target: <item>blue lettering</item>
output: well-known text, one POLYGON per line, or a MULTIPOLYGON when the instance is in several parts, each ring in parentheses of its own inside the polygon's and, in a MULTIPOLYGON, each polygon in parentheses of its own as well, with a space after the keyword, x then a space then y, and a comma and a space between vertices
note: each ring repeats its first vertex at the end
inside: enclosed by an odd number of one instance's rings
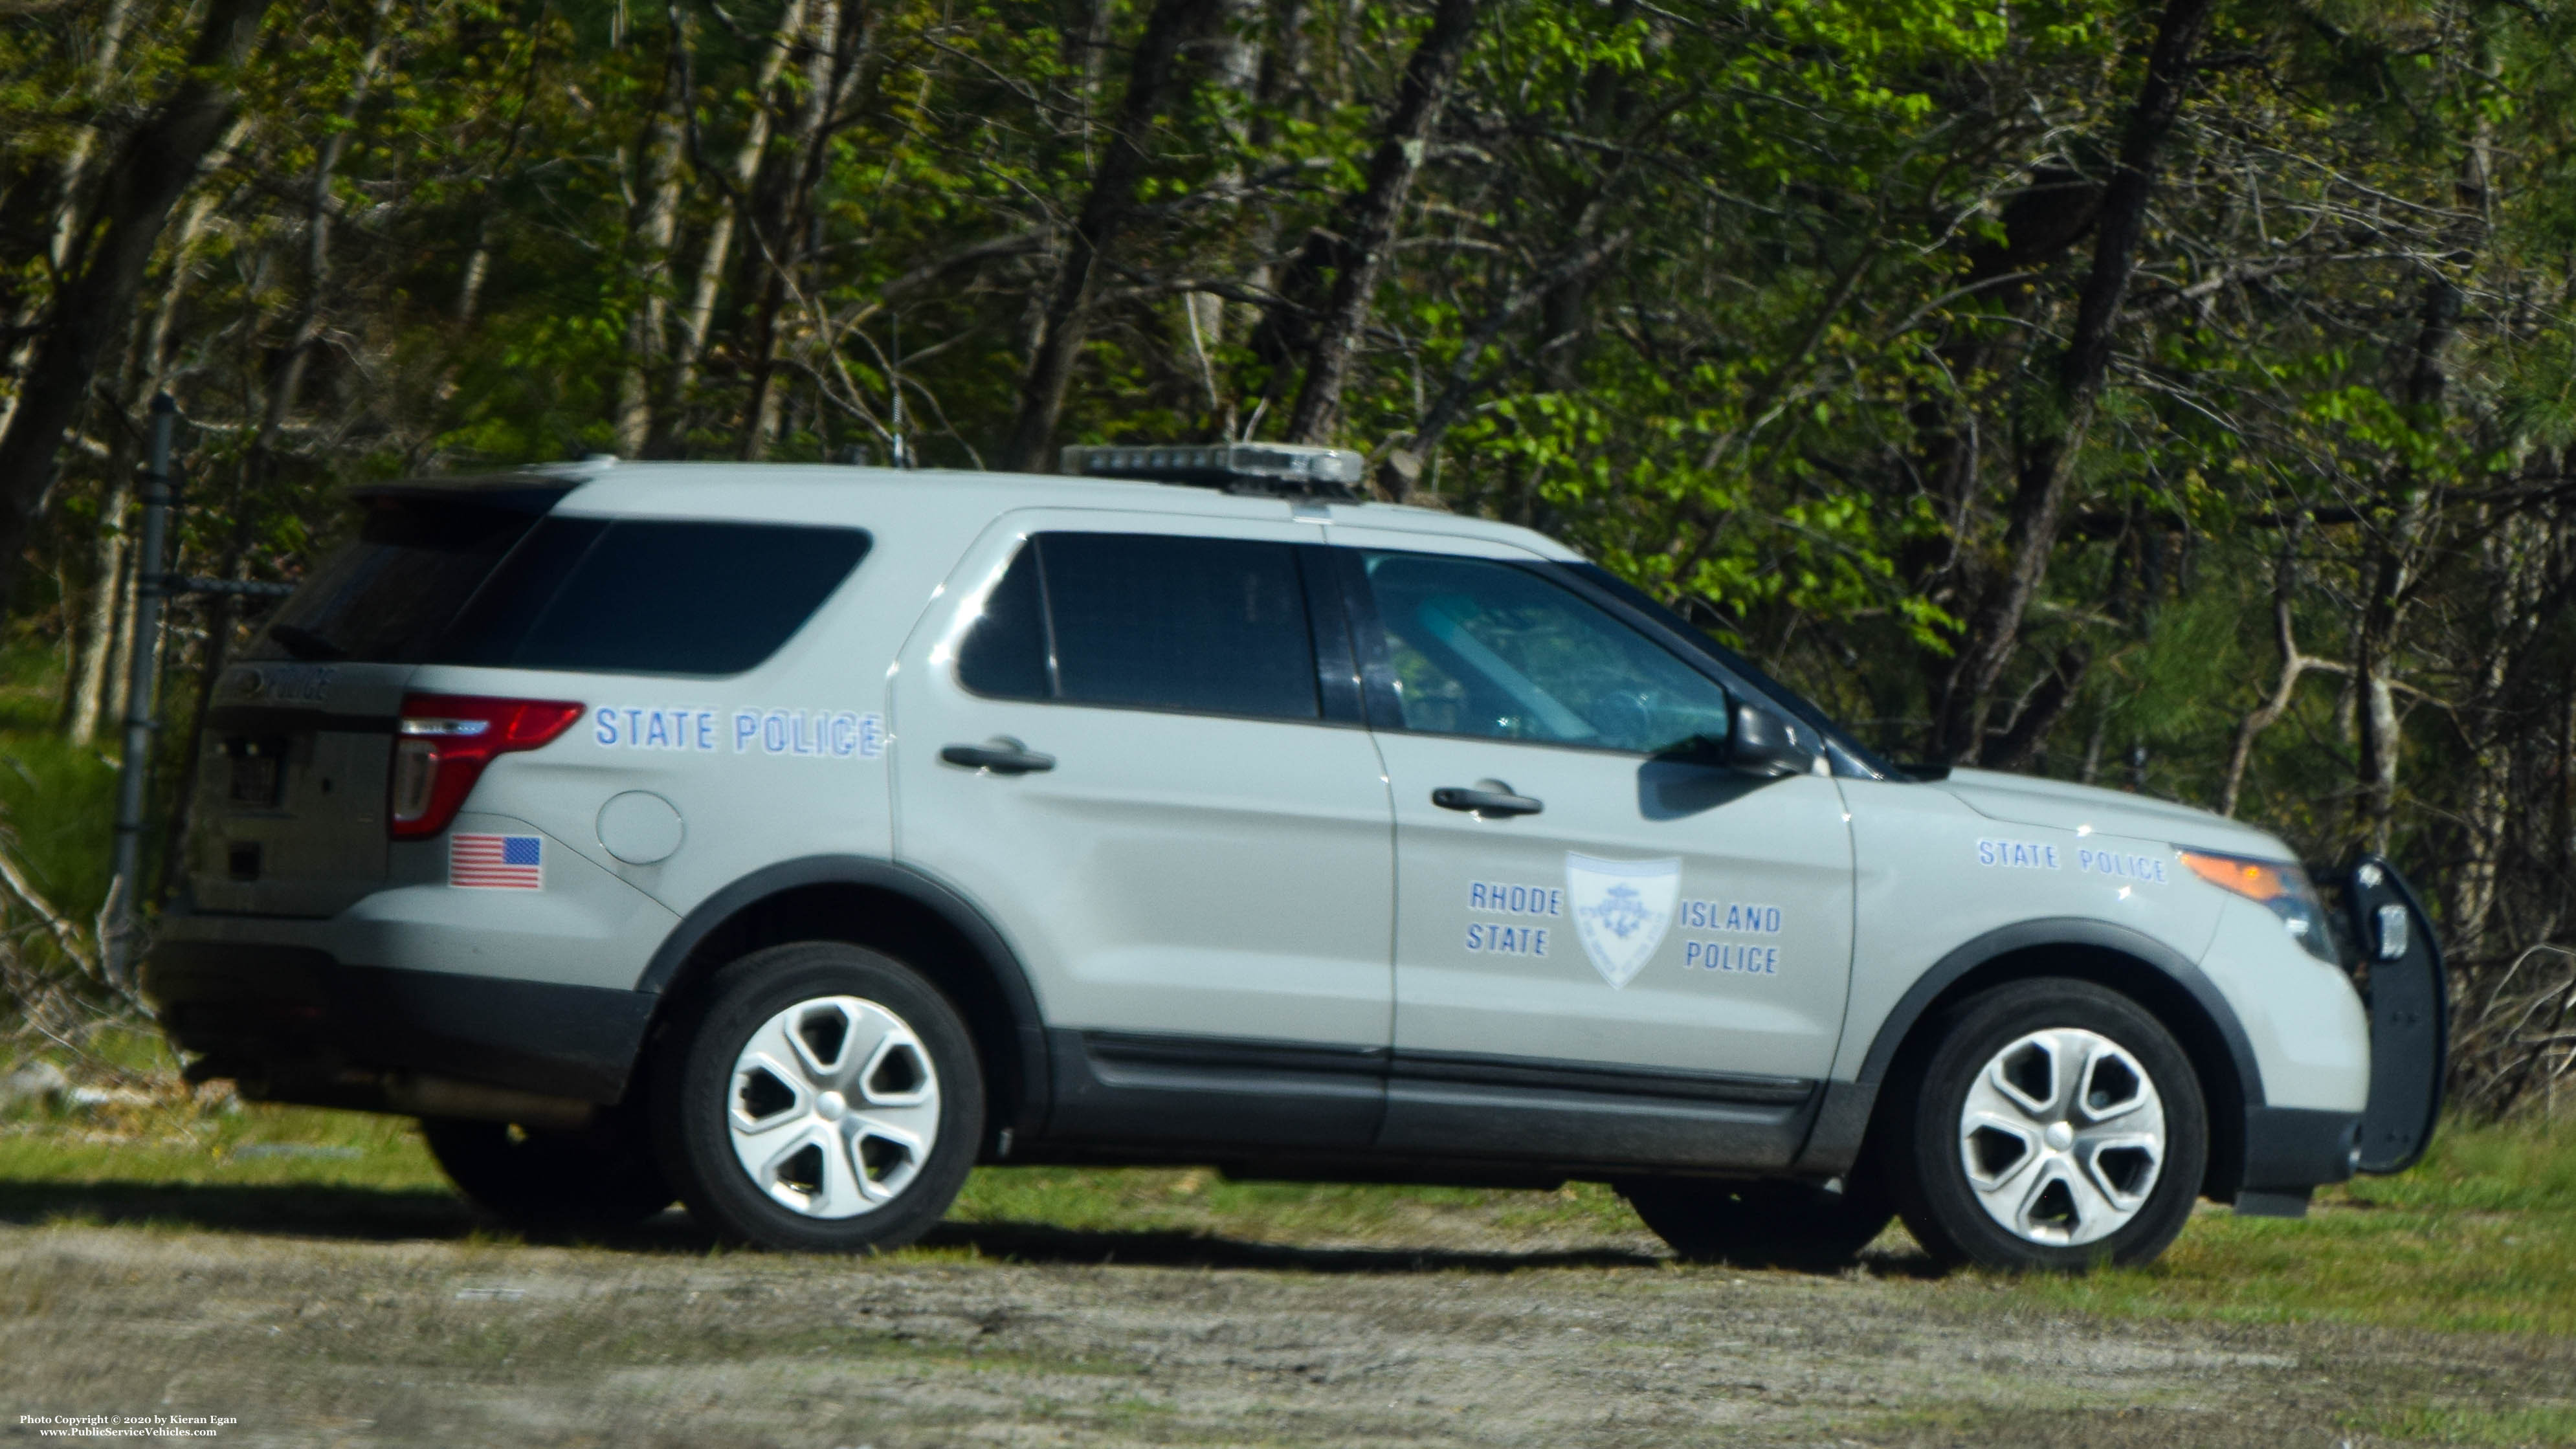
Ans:
POLYGON ((862 716, 860 728, 861 732, 860 749, 863 756, 873 758, 882 754, 885 738, 882 716, 871 713, 862 716))
POLYGON ((761 720, 761 742, 765 753, 775 755, 787 753, 789 749, 789 734, 787 717, 784 712, 772 710, 766 713, 761 720))
POLYGON ((715 748, 714 737, 715 717, 713 711, 698 711, 695 715, 695 749, 704 752, 713 752, 715 748))
POLYGON ((602 746, 615 746, 618 742, 616 712, 613 708, 600 708, 595 715, 596 722, 595 741, 602 746))
POLYGON ((641 741, 641 721, 644 711, 635 707, 624 710, 626 717, 626 742, 631 745, 641 741))
POLYGON ((829 752, 836 757, 849 757, 856 752, 856 717, 845 712, 833 715, 830 721, 829 752))
POLYGON ((664 712, 657 709, 649 712, 647 717, 649 721, 642 743, 647 747, 669 747, 672 742, 664 712))
POLYGON ((750 742, 759 734, 761 726, 760 716, 756 712, 745 710, 736 712, 733 717, 734 733, 734 749, 737 754, 748 753, 750 742))

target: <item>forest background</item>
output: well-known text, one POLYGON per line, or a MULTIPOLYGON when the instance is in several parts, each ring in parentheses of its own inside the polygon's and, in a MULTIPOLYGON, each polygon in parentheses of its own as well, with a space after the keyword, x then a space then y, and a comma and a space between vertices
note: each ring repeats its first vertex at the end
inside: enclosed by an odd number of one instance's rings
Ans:
MULTIPOLYGON (((64 1030, 107 997, 88 920, 105 895, 104 770, 133 636, 137 471, 155 393, 177 399, 187 491, 178 573, 291 581, 342 523, 350 480, 608 454, 1040 468, 1062 443, 1274 438, 1365 449, 1380 495, 1544 528, 1677 605, 1902 758, 1999 766, 2141 790, 2263 822, 2323 867, 2377 849, 2409 869, 2441 917, 2461 1006, 2455 1087, 2481 1112, 2549 1102, 2576 1063, 2576 339, 2576 7, 2559 0, 1350 0, 125 0, 0 0, 0 600, 7 608, 8 1006, 26 1030, 64 1030)), ((197 594, 171 616, 158 788, 175 835, 199 702, 258 601, 197 594)))

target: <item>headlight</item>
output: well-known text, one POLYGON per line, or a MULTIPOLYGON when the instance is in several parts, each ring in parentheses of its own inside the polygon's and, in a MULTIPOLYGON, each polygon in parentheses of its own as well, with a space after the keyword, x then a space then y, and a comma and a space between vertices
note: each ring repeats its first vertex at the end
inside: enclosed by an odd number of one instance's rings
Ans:
POLYGON ((2340 965, 2322 902, 2302 868, 2292 864, 2182 850, 2178 853, 2183 864, 2204 880, 2266 907, 2281 920, 2288 933, 2309 953, 2325 963, 2340 965))

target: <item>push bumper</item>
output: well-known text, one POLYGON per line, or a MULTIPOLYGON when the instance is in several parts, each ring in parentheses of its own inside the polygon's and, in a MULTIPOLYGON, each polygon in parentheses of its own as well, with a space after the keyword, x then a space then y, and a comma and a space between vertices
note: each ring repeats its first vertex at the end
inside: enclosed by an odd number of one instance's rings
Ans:
POLYGON ((419 1077, 548 1099, 604 1104, 623 1098, 658 996, 651 993, 343 963, 318 948, 168 939, 157 946, 144 964, 142 984, 174 1046, 203 1058, 189 1069, 192 1079, 232 1078, 248 1098, 367 1110, 416 1111, 424 1098, 404 1087, 419 1077))
POLYGON ((2362 1114, 2255 1105, 2246 1111, 2243 1166, 2235 1201, 2240 1214, 2301 1216, 2312 1188, 2364 1173, 2389 1174, 2411 1167, 2428 1147, 2440 1113, 2447 1069, 2447 978, 2433 924, 2410 886, 2389 862, 2365 855, 2342 877, 2345 952, 2359 963, 2371 1031, 2369 1098, 2362 1114))

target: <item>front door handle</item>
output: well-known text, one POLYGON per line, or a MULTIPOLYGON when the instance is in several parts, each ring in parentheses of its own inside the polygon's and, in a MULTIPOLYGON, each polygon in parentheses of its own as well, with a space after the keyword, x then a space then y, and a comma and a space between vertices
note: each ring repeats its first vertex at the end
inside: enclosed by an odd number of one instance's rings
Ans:
POLYGON ((1054 756, 1028 749, 1017 740, 1000 738, 985 744, 951 744, 941 750, 940 757, 945 763, 1007 775, 1016 775, 1051 770, 1057 764, 1054 756))
POLYGON ((1543 811, 1543 802, 1536 798, 1496 789, 1456 787, 1441 787, 1432 791, 1432 803, 1442 808, 1490 816, 1534 815, 1543 811))

